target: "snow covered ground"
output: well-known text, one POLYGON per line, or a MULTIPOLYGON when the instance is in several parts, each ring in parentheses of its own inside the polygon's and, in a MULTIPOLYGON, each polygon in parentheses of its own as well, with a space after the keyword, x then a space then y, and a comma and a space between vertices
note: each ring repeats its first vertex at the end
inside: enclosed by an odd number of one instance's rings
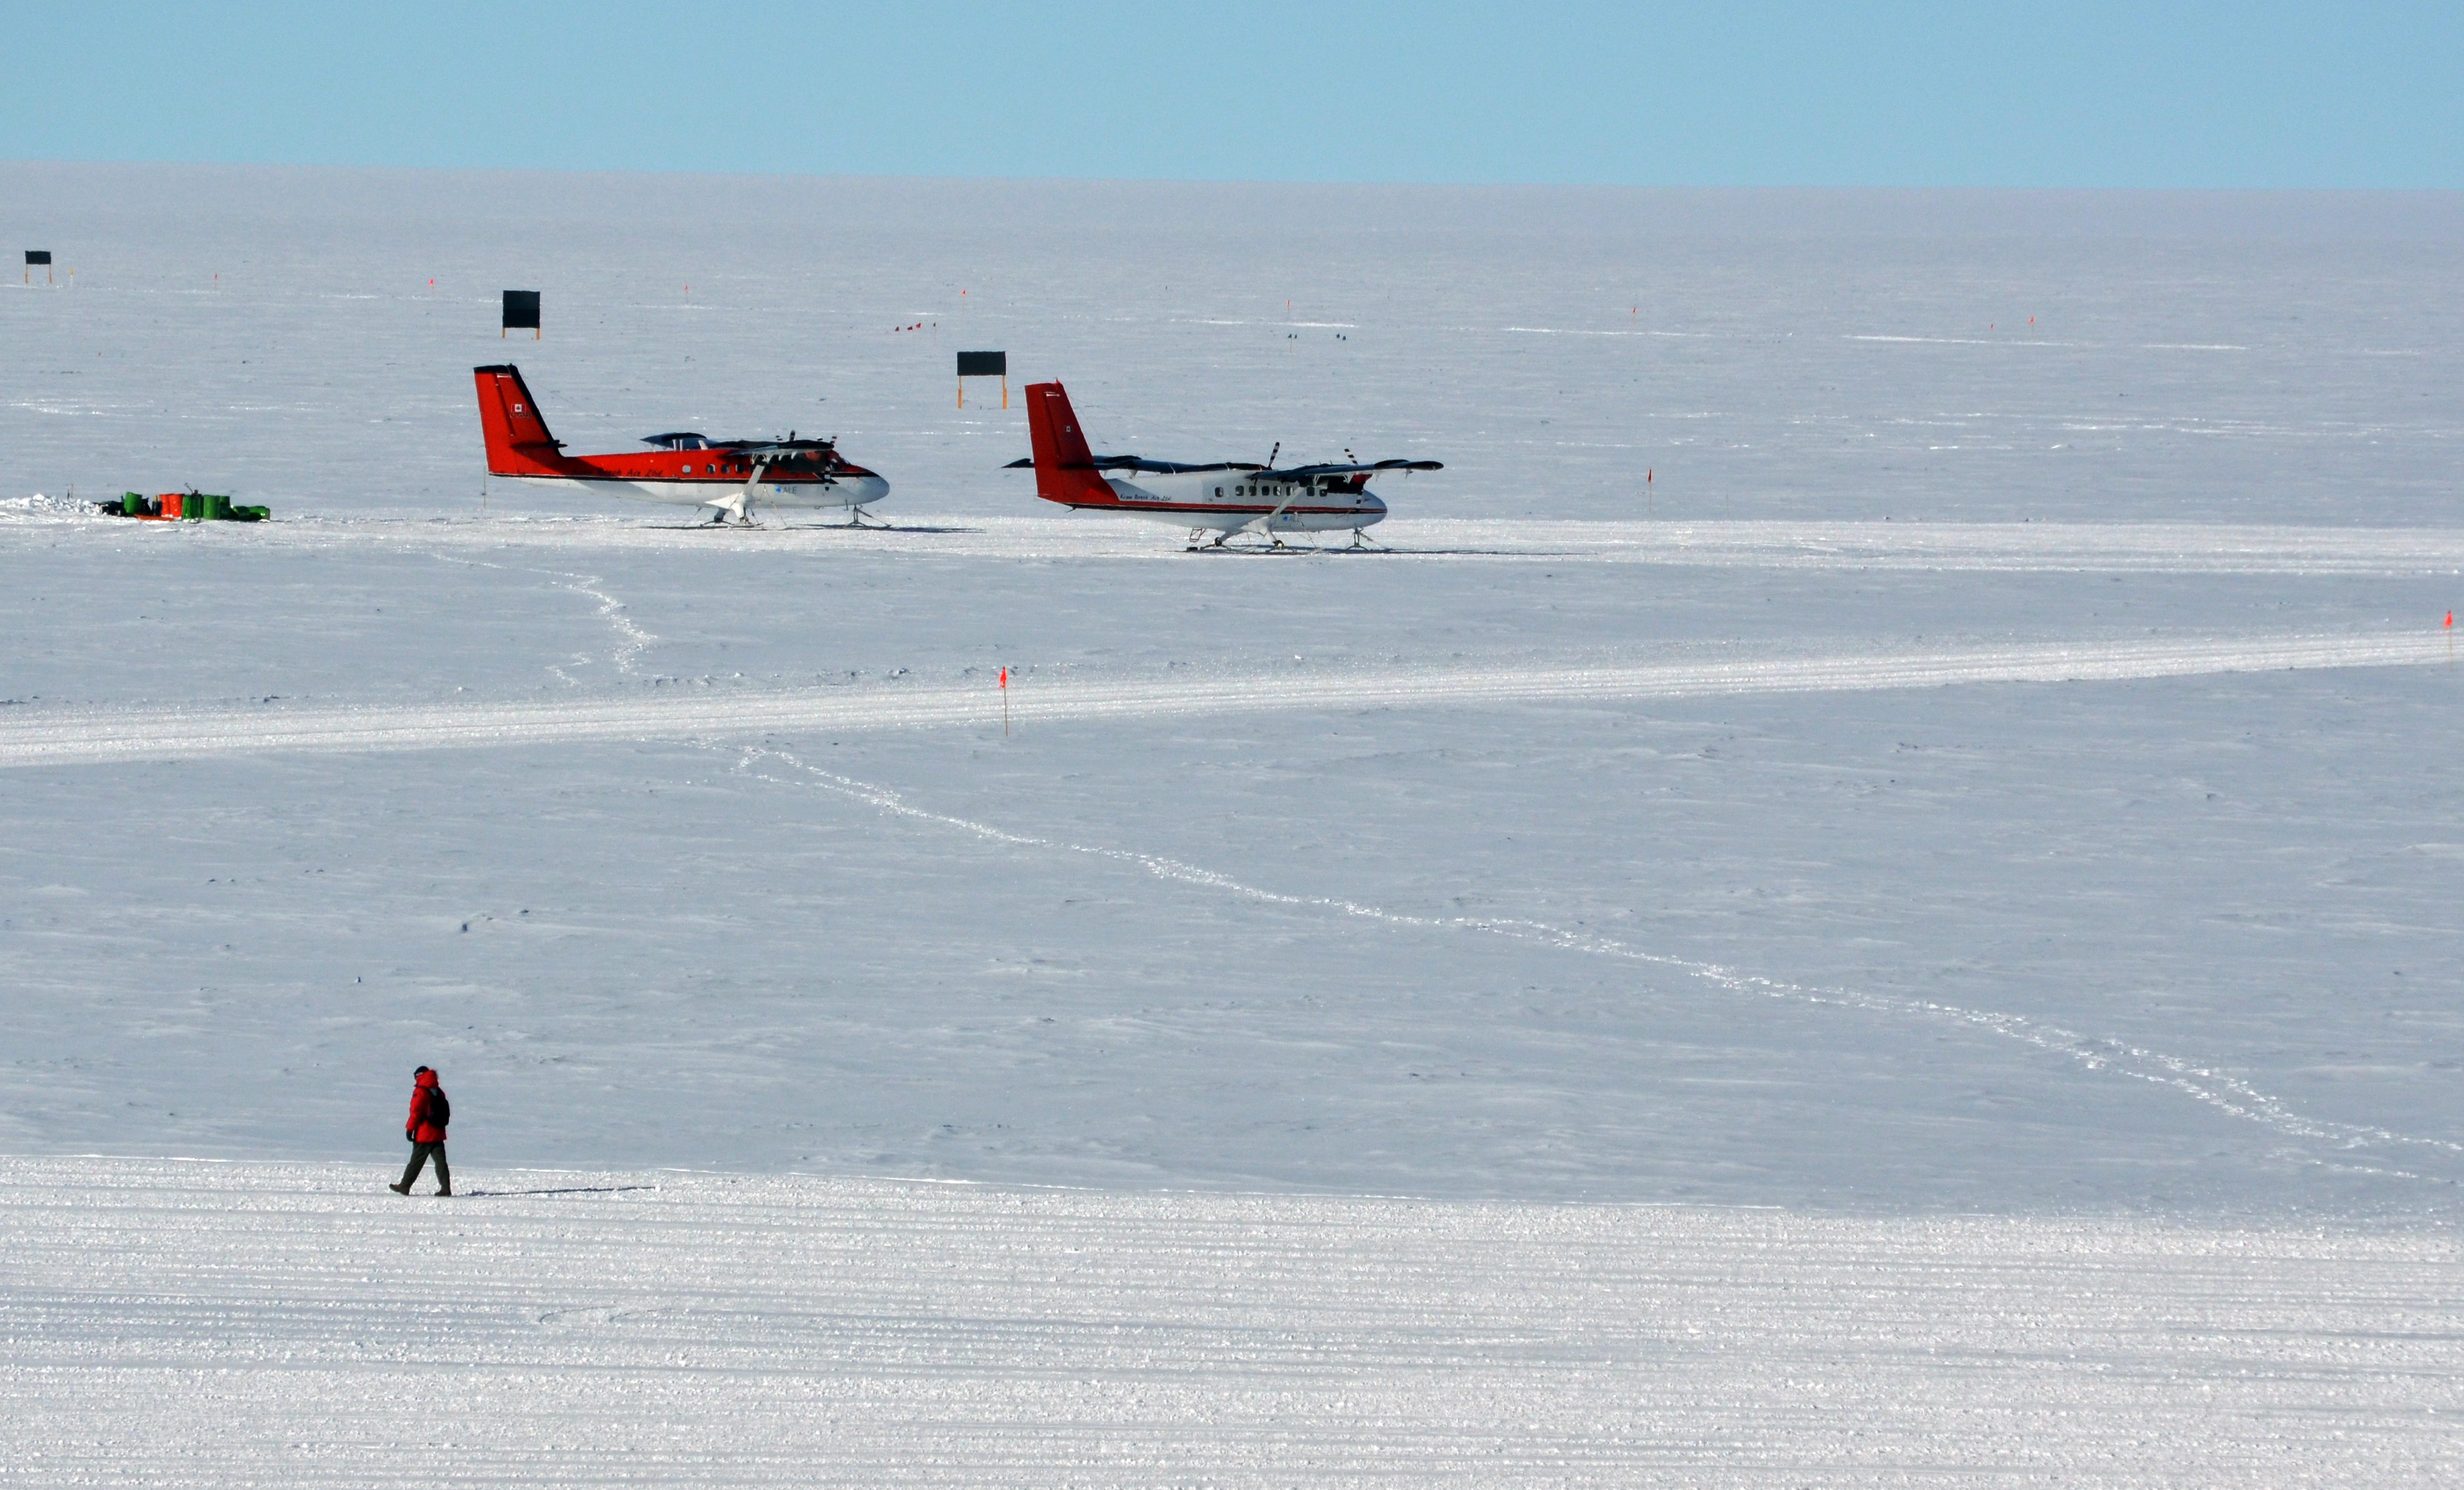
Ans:
POLYGON ((58 1159, 0 1161, 10 1483, 1103 1485, 2433 1485, 2464 1474, 2464 1291, 2453 1236, 2101 1218, 1861 1217, 1728 1208, 1449 1203, 1375 1198, 1009 1190, 796 1176, 463 1170, 453 1202, 374 1194, 374 1167, 58 1159))
POLYGON ((402 1373, 457 1391, 476 1476, 578 1479, 1965 1479, 2020 1471, 2101 1481, 2431 1482, 2453 1476, 2453 1228, 2464 1170, 2455 606, 2464 208, 2445 197, 1961 197, 630 180, 0 165, 0 212, 78 270, 76 289, 0 288, 0 931, 9 979, 0 1050, 11 1388, 50 1414, 36 1480, 435 1478, 402 1373), (955 409, 950 353, 988 345, 1068 384, 1101 447, 1164 456, 1433 455, 1448 469, 1389 485, 1391 554, 1184 555, 1174 531, 1033 511, 1021 416, 984 386, 955 409), (693 531, 689 515, 483 490, 469 368, 516 359, 574 449, 621 449, 648 430, 830 433, 891 478, 893 533, 693 531), (373 1190, 416 1062, 446 1072, 466 1184, 569 1192, 418 1210, 373 1190), (64 499, 192 482, 273 504, 269 526, 134 525, 64 499), (491 337, 504 286, 546 291, 544 340, 491 337), (386 1238, 437 1228, 413 1267, 386 1238))
POLYGON ((951 518, 973 548, 935 554, 936 534, 693 534, 627 519, 303 519, 264 529, 152 526, 29 511, 0 532, 33 581, 0 603, 31 651, 0 719, 20 1001, 4 1129, 19 1150, 349 1157, 387 1129, 407 1050, 451 1072, 473 1154, 517 1163, 643 1161, 1089 1184, 1260 1186, 1491 1197, 1679 1198, 1908 1209, 2107 1206, 2448 1216, 2464 1163, 2450 886, 2458 789, 2440 756, 2457 685, 2436 617, 2453 548, 2437 530, 2150 530, 2046 524, 1947 537, 1929 524, 1833 528, 1823 562, 1780 526, 1694 530, 1665 563, 1645 522, 1587 535, 1402 518, 1393 556, 1185 557, 1171 539, 1070 553, 1090 521, 951 518), (994 673, 1018 668, 1005 736, 994 673))

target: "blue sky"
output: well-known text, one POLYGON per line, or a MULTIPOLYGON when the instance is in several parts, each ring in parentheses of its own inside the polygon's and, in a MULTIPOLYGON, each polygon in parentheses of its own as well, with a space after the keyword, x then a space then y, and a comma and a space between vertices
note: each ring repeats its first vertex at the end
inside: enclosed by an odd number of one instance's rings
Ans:
POLYGON ((0 2, 8 47, 0 156, 32 160, 147 160, 825 174, 1720 186, 2464 187, 2464 5, 1547 5, 1355 4, 936 5, 132 5, 0 2))

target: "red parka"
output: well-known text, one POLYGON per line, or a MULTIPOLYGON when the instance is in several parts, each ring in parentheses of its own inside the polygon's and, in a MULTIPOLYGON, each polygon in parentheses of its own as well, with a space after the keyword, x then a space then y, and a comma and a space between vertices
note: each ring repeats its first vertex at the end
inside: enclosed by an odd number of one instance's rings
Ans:
POLYGON ((406 1135, 411 1142, 442 1144, 447 1140, 444 1124, 431 1120, 436 1104, 431 1099, 438 1091, 438 1079, 434 1071, 422 1071, 416 1075, 406 1126, 406 1135))

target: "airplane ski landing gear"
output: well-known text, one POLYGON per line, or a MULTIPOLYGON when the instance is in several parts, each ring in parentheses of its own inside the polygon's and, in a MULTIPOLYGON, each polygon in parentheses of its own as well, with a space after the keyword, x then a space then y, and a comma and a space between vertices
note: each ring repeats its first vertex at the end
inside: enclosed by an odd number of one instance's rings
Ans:
POLYGON ((1221 550, 1228 553, 1265 554, 1276 553, 1314 553, 1316 548, 1304 549, 1287 545, 1281 536, 1257 530, 1254 525, 1215 533, 1211 542, 1200 545, 1200 540, 1211 530, 1201 529, 1192 531, 1186 552, 1199 552, 1203 550, 1221 550), (1236 545, 1230 541, 1236 538, 1245 540, 1236 545))
MULTIPOLYGON (((737 526, 750 527, 755 525, 751 515, 753 505, 752 482, 748 481, 744 489, 731 493, 726 497, 713 500, 705 504, 714 508, 713 524, 723 523, 732 514, 737 526)), ((760 468, 757 468, 757 481, 760 468)))
POLYGON ((870 531, 889 531, 892 525, 878 519, 868 522, 864 520, 869 516, 860 506, 849 506, 848 511, 848 522, 844 526, 870 531))
POLYGON ((1352 542, 1348 549, 1369 552, 1389 553, 1393 552, 1391 548, 1368 537, 1364 529, 1353 529, 1352 534, 1352 542))

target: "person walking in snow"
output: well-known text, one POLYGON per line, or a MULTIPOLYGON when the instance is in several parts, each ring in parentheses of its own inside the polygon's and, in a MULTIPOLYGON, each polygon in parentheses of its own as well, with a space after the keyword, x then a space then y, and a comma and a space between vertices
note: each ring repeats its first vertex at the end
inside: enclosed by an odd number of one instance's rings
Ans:
POLYGON ((451 1107, 434 1070, 422 1064, 414 1071, 414 1085, 406 1125, 406 1138, 414 1145, 411 1156, 401 1181, 387 1187, 397 1194, 407 1195, 424 1167, 432 1156, 438 1184, 437 1195, 452 1194, 445 1147, 451 1107))

